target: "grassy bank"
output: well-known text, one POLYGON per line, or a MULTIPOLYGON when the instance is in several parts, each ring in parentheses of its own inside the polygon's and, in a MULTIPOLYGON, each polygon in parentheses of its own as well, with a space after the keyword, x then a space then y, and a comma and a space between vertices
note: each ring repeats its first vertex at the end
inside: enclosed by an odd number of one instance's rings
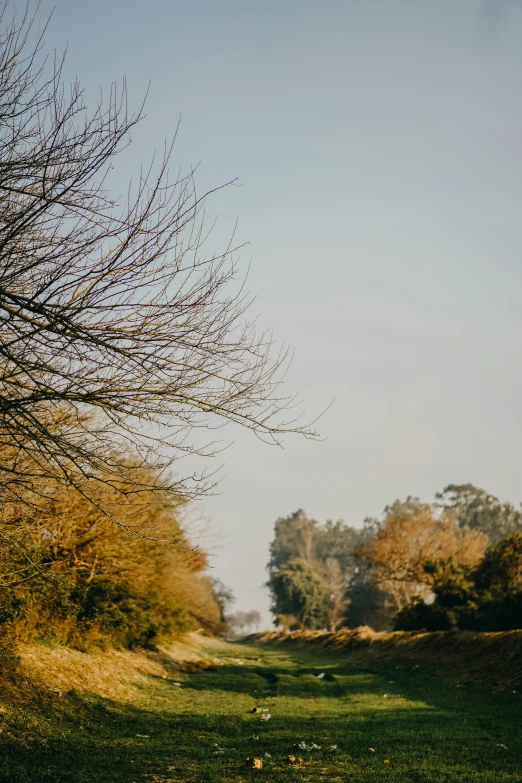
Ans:
POLYGON ((453 684, 469 683, 476 687, 494 691, 522 691, 522 631, 483 633, 469 631, 411 632, 376 632, 369 628, 363 627, 351 630, 345 629, 335 632, 306 631, 284 632, 268 632, 256 635, 250 638, 264 644, 331 650, 351 654, 351 659, 366 662, 387 662, 392 664, 411 663, 423 663, 423 668, 453 684))
POLYGON ((4 666, 0 690, 0 779, 17 783, 55 783, 63 781, 127 783, 146 781, 161 783, 268 781, 388 781, 460 781, 464 783, 519 783, 522 774, 521 699, 512 692, 490 694, 464 685, 457 689, 421 663, 403 662, 399 667, 386 660, 362 660, 359 653, 312 647, 223 643, 193 638, 186 643, 159 653, 99 653, 92 655, 55 648, 23 648, 20 668, 4 666), (245 759, 254 755, 263 759, 262 770, 245 769, 245 759), (261 720, 262 713, 250 713, 253 704, 269 711, 270 720, 261 720), (305 750, 293 747, 300 742, 321 747, 305 750))

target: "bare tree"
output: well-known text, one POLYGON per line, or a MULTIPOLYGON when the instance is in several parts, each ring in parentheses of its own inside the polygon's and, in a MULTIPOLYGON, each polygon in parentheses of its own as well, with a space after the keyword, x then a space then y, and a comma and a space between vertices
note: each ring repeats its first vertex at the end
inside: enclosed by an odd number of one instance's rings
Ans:
MULTIPOLYGON (((109 173, 117 154, 129 144, 129 133, 143 114, 128 114, 125 83, 87 115, 79 83, 66 90, 62 78, 63 60, 49 72, 49 63, 38 63, 43 39, 35 41, 34 15, 8 18, 10 6, 6 1, 0 19, 0 496, 5 504, 29 503, 46 493, 48 482, 79 488, 99 503, 92 490, 97 478, 120 488, 135 467, 138 485, 145 468, 157 475, 183 455, 215 453, 216 443, 209 434, 203 445, 195 430, 209 431, 226 420, 247 428, 263 439, 276 443, 285 432, 314 433, 298 421, 294 400, 279 392, 288 353, 273 354, 270 335, 258 333, 245 316, 249 301, 237 280, 235 250, 231 243, 218 255, 206 255, 202 206, 205 198, 196 195, 193 174, 169 176, 172 145, 130 184, 125 198, 119 200, 108 193, 109 173)), ((192 496, 208 488, 209 481, 194 475, 161 480, 161 489, 192 496)))
POLYGON ((259 611, 255 610, 251 610, 246 613, 246 623, 249 634, 252 632, 252 629, 257 630, 261 622, 261 615, 259 611))
POLYGON ((240 635, 246 633, 251 633, 252 629, 257 630, 261 622, 261 615, 259 611, 255 610, 251 610, 249 611, 238 611, 228 616, 227 621, 231 629, 235 634, 240 635))

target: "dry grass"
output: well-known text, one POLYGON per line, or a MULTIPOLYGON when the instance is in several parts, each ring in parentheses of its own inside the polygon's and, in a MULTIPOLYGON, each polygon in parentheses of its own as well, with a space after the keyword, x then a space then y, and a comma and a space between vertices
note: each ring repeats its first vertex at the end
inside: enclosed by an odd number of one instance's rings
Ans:
POLYGON ((61 695, 71 691, 81 694, 91 694, 122 703, 137 703, 144 697, 145 689, 147 701, 155 695, 150 686, 157 682, 156 690, 160 691, 161 681, 175 678, 176 673, 195 671, 214 664, 216 659, 205 653, 219 647, 220 643, 193 633, 167 647, 152 651, 139 650, 135 651, 96 650, 86 653, 60 646, 50 647, 34 644, 19 644, 16 651, 20 659, 17 680, 46 692, 61 695))
POLYGON ((150 682, 150 675, 163 678, 167 676, 164 666, 146 654, 127 651, 116 651, 85 653, 61 647, 48 648, 37 645, 22 645, 18 651, 21 657, 23 675, 33 682, 40 682, 43 687, 58 693, 64 693, 73 689, 80 693, 88 692, 122 702, 134 701, 146 683, 150 682))
POLYGON ((465 631, 431 632, 376 632, 367 626, 350 630, 344 629, 334 633, 317 631, 267 632, 250 637, 255 641, 271 644, 292 644, 319 647, 364 654, 366 660, 422 661, 431 662, 449 680, 470 680, 475 684, 499 690, 516 689, 522 687, 522 630, 488 633, 465 631))

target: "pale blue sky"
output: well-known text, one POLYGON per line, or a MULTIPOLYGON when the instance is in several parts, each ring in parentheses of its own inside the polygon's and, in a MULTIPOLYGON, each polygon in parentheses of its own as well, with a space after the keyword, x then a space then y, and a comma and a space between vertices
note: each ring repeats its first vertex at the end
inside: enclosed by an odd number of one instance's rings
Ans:
POLYGON ((288 385, 303 392, 313 413, 337 398, 321 423, 322 443, 289 439, 283 451, 266 447, 242 432, 223 458, 226 474, 219 495, 200 504, 219 540, 213 542, 215 573, 236 590, 239 608, 268 608, 261 586, 274 519, 302 507, 321 521, 331 516, 356 525, 396 498, 412 494, 428 499, 447 482, 473 482, 512 502, 522 499, 522 217, 522 3, 517 0, 280 0, 150 0, 146 3, 126 0, 43 0, 42 13, 56 8, 46 42, 59 50, 68 42, 67 77, 77 76, 94 99, 99 88, 126 74, 132 101, 137 104, 151 80, 146 122, 137 130, 125 164, 139 165, 183 117, 174 160, 185 166, 201 161, 198 180, 201 190, 237 177, 243 186, 217 194, 208 207, 219 219, 216 243, 239 221, 238 238, 251 243, 242 256, 253 261, 250 283, 261 322, 296 349, 288 385))

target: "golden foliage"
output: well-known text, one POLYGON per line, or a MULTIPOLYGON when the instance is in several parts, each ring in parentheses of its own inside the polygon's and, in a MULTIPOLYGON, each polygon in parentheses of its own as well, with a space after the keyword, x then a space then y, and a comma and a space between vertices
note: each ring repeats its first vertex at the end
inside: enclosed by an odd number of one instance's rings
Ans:
MULTIPOLYGON (((11 581, 18 595, 24 595, 24 612, 15 623, 14 633, 20 638, 31 639, 50 632, 56 641, 66 644, 72 641, 82 647, 107 643, 111 634, 107 629, 114 602, 124 600, 123 611, 129 613, 128 602, 138 600, 134 610, 142 613, 140 622, 150 623, 159 629, 195 629, 201 627, 210 631, 221 631, 220 608, 214 597, 210 581, 206 574, 207 562, 206 553, 190 545, 183 530, 181 517, 187 500, 161 491, 158 475, 141 476, 129 465, 128 484, 107 477, 84 494, 81 487, 71 487, 67 493, 59 484, 48 484, 46 497, 31 515, 20 516, 17 521, 17 539, 23 546, 4 540, 0 546, 0 566, 4 583, 11 581), (55 590, 49 583, 54 579, 65 592, 62 604, 38 600, 38 591, 55 590), (85 600, 89 605, 90 618, 79 630, 78 617, 84 616, 85 600), (92 617, 102 611, 107 612, 101 625, 92 617), (154 490, 143 489, 144 482, 158 485, 154 490), (92 503, 93 495, 102 499, 100 507, 92 503), (25 527, 24 536, 19 531, 25 527)), ((7 538, 13 521, 4 519, 0 524, 7 538)), ((158 630, 155 638, 159 639, 168 630, 158 630)))
POLYGON ((449 559, 464 565, 475 565, 482 559, 488 542, 487 536, 480 531, 459 529, 453 514, 447 511, 437 514, 429 504, 397 503, 389 508, 375 535, 367 545, 359 548, 358 552, 369 561, 376 584, 391 597, 398 610, 402 609, 414 596, 429 594, 433 578, 423 567, 430 561, 449 559))

